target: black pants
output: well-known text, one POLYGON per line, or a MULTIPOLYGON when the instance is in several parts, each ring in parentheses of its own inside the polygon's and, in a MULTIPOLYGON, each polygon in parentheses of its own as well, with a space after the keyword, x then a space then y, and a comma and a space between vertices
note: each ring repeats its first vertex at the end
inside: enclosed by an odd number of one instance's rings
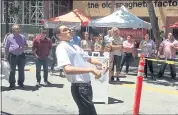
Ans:
POLYGON ((48 58, 46 57, 47 58, 39 59, 41 58, 36 59, 36 74, 37 82, 41 82, 41 66, 43 66, 44 76, 44 82, 47 82, 48 80, 48 58))
MULTIPOLYGON (((55 64, 57 64, 57 59, 55 51, 56 51, 56 50, 52 52, 52 56, 53 58, 51 67, 51 71, 55 70, 54 69, 55 64)), ((53 50, 54 50, 54 49, 53 48, 53 50)))
POLYGON ((128 73, 130 63, 133 58, 132 53, 127 53, 125 52, 122 57, 121 61, 121 65, 119 70, 121 73, 124 63, 126 63, 126 73, 128 73))
POLYGON ((8 57, 8 61, 10 65, 11 70, 10 71, 9 81, 10 85, 15 85, 16 79, 15 81, 16 66, 18 66, 18 84, 21 85, 23 84, 25 79, 24 70, 26 59, 26 57, 24 53, 21 53, 23 54, 16 56, 18 55, 14 55, 11 53, 9 53, 8 57))
POLYGON ((71 86, 71 92, 74 100, 78 107, 79 111, 79 115, 97 115, 93 102, 92 103, 93 94, 91 85, 86 83, 75 83, 74 85, 74 82, 71 86))
POLYGON ((116 66, 116 71, 119 72, 121 61, 122 56, 120 56, 114 55, 113 65, 112 70, 113 72, 114 70, 115 64, 116 66))
MULTIPOLYGON (((144 70, 145 75, 147 76, 147 67, 149 67, 150 73, 154 74, 153 73, 153 66, 152 61, 145 59, 145 63, 144 70)), ((150 57, 145 57, 148 58, 150 57)))
MULTIPOLYGON (((169 64, 171 73, 171 75, 173 79, 176 78, 176 68, 174 64, 169 64)), ((158 73, 158 77, 162 77, 164 73, 165 69, 167 65, 167 63, 162 63, 162 64, 158 73)), ((170 61, 176 61, 173 59, 167 59, 170 61)))

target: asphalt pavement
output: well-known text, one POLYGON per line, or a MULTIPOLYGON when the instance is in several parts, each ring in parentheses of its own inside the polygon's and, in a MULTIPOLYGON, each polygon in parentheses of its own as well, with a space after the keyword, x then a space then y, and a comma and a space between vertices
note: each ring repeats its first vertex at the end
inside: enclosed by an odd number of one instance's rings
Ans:
MULTIPOLYGON (((2 111, 6 114, 65 114, 78 114, 78 109, 71 95, 70 88, 70 84, 66 78, 60 77, 58 72, 53 75, 49 74, 49 80, 52 84, 48 86, 43 86, 38 89, 35 85, 36 83, 34 59, 33 57, 28 58, 27 65, 30 70, 25 72, 25 83, 23 83, 27 86, 23 89, 18 87, 14 90, 8 90, 9 83, 4 78, 2 81, 2 85, 1 89, 2 95, 2 111)), ((149 78, 144 80, 141 99, 140 108, 140 113, 145 114, 178 114, 178 81, 172 82, 170 79, 169 72, 170 74, 169 67, 165 72, 165 76, 161 79, 157 79, 157 81, 154 81, 149 78)), ((121 74, 121 82, 113 84, 109 84, 108 89, 108 95, 109 93, 108 100, 109 98, 108 104, 100 103, 95 103, 96 110, 98 114, 131 114, 133 110, 135 91, 136 81, 137 67, 134 66, 130 68, 130 74, 128 75, 121 74)), ((155 74, 160 66, 156 64, 154 66, 155 74)), ((16 73, 16 78, 18 75, 16 73)), ((134 62, 137 63, 139 62, 134 62)))

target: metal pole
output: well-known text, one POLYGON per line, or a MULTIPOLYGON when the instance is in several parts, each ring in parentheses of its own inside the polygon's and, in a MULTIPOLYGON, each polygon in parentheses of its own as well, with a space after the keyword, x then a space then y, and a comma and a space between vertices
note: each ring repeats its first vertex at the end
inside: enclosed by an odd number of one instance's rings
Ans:
MULTIPOLYGON (((15 23, 18 24, 18 12, 19 11, 15 12, 15 23)), ((18 6, 18 1, 15 1, 15 10, 17 10, 18 6)))
POLYGON ((10 32, 9 31, 9 21, 8 10, 9 4, 8 6, 8 1, 4 2, 6 3, 6 33, 10 32))
POLYGON ((115 6, 115 0, 112 0, 111 3, 110 13, 112 14, 114 12, 115 6))

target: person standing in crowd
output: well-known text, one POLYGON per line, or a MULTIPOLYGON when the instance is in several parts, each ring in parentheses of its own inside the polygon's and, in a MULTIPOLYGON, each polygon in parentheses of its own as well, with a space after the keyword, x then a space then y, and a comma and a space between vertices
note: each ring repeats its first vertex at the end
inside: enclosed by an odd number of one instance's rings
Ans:
MULTIPOLYGON (((144 40, 141 41, 140 44, 139 48, 141 49, 141 53, 147 58, 151 58, 155 57, 156 50, 156 46, 155 42, 151 39, 150 39, 148 34, 146 33, 144 37, 144 40)), ((153 69, 153 66, 152 61, 145 59, 145 64, 144 68, 145 78, 147 78, 147 66, 148 66, 151 73, 151 78, 155 80, 153 69)))
POLYGON ((60 40, 61 41, 57 47, 56 51, 58 67, 63 67, 64 70, 66 74, 68 81, 72 83, 71 86, 71 91, 73 98, 77 105, 79 109, 79 114, 90 115, 95 115, 97 114, 93 103, 92 100, 92 94, 91 77, 89 73, 91 73, 95 75, 95 78, 100 78, 101 76, 101 70, 99 70, 95 68, 89 68, 87 65, 89 64, 85 61, 87 61, 92 64, 105 67, 102 63, 97 60, 93 58, 89 58, 89 57, 81 48, 74 44, 73 44, 70 42, 71 38, 70 32, 68 27, 64 26, 57 27, 58 33, 57 35, 60 40))
POLYGON ((122 52, 123 54, 122 47, 124 39, 119 35, 119 29, 115 27, 113 28, 112 29, 112 38, 111 36, 110 40, 112 43, 112 50, 113 60, 112 75, 111 81, 114 80, 114 76, 118 77, 117 78, 117 81, 120 81, 119 77, 120 71, 119 73, 121 58, 122 60, 122 52), (114 68, 116 65, 116 75, 114 75, 114 68))
POLYGON ((113 31, 109 30, 108 31, 108 32, 106 36, 104 36, 104 44, 107 44, 109 41, 110 36, 111 38, 111 32, 113 31))
POLYGON ((128 74, 129 70, 129 66, 131 62, 131 61, 133 58, 134 55, 135 57, 134 50, 134 43, 131 39, 132 37, 133 36, 129 35, 127 36, 127 40, 123 42, 123 51, 124 53, 122 57, 120 69, 119 71, 121 72, 122 70, 122 68, 125 62, 126 62, 126 74, 128 74))
POLYGON ((89 35, 88 32, 84 32, 84 39, 81 40, 81 48, 85 51, 89 51, 90 53, 92 45, 92 41, 89 39, 89 35))
POLYGON ((45 85, 49 85, 51 83, 48 80, 48 57, 50 53, 50 51, 52 47, 52 43, 50 39, 48 38, 47 37, 47 30, 44 28, 43 28, 40 34, 36 36, 36 37, 33 42, 33 48, 32 46, 34 56, 36 57, 36 77, 37 81, 36 86, 40 87, 41 85, 40 86, 41 78, 41 67, 43 64, 44 78, 44 83, 45 85))
POLYGON ((21 34, 20 33, 20 29, 19 25, 16 24, 12 26, 12 34, 8 35, 7 38, 6 42, 5 43, 5 56, 4 58, 6 62, 8 60, 11 69, 10 70, 9 82, 10 84, 9 88, 15 88, 15 84, 16 80, 15 81, 16 66, 18 66, 18 84, 20 87, 24 87, 24 83, 25 77, 24 70, 25 66, 26 58, 24 51, 24 48, 28 46, 27 43, 26 38, 21 34), (7 57, 8 55, 8 59, 7 57))
MULTIPOLYGON (((158 52, 158 57, 160 57, 161 53, 162 52, 164 56, 163 58, 166 60, 173 61, 175 61, 176 56, 176 52, 178 49, 178 41, 174 39, 173 35, 171 34, 173 33, 168 33, 168 38, 162 41, 162 43, 160 45, 158 52)), ((158 73, 158 78, 161 78, 163 76, 165 69, 167 65, 167 63, 162 63, 162 64, 158 73)), ((172 78, 174 81, 176 78, 176 69, 174 64, 169 64, 172 78)))
POLYGON ((102 33, 101 35, 100 33, 98 38, 98 35, 95 40, 94 47, 94 51, 99 52, 103 52, 104 44, 103 40, 104 42, 103 37, 102 33))
POLYGON ((55 64, 57 64, 56 52, 55 54, 56 50, 56 48, 58 44, 57 37, 56 36, 55 29, 53 32, 53 35, 51 39, 52 43, 52 59, 53 57, 51 68, 52 73, 53 73, 55 64))
POLYGON ((76 33, 74 29, 71 29, 71 36, 74 38, 70 41, 74 43, 72 44, 78 45, 80 48, 81 44, 81 38, 80 37, 76 35, 76 33))

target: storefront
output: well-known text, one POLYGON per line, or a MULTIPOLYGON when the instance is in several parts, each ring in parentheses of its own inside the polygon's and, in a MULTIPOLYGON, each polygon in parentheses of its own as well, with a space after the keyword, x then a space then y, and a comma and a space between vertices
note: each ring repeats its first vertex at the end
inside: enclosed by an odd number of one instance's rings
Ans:
MULTIPOLYGON (((103 17, 108 15, 117 10, 122 5, 123 5, 128 8, 129 11, 139 17, 148 22, 149 22, 149 16, 147 7, 147 3, 144 1, 123 1, 119 0, 115 1, 85 1, 73 0, 73 9, 77 9, 81 10, 84 14, 92 18, 93 19, 103 17), (113 6, 115 7, 112 7, 113 6)), ((176 23, 174 22, 178 21, 178 1, 176 0, 167 0, 163 1, 154 1, 153 3, 155 10, 156 15, 157 17, 158 23, 160 30, 162 30, 166 32, 166 35, 168 32, 172 32, 172 29, 166 29, 162 28, 162 26, 171 24, 172 23, 176 23)))

